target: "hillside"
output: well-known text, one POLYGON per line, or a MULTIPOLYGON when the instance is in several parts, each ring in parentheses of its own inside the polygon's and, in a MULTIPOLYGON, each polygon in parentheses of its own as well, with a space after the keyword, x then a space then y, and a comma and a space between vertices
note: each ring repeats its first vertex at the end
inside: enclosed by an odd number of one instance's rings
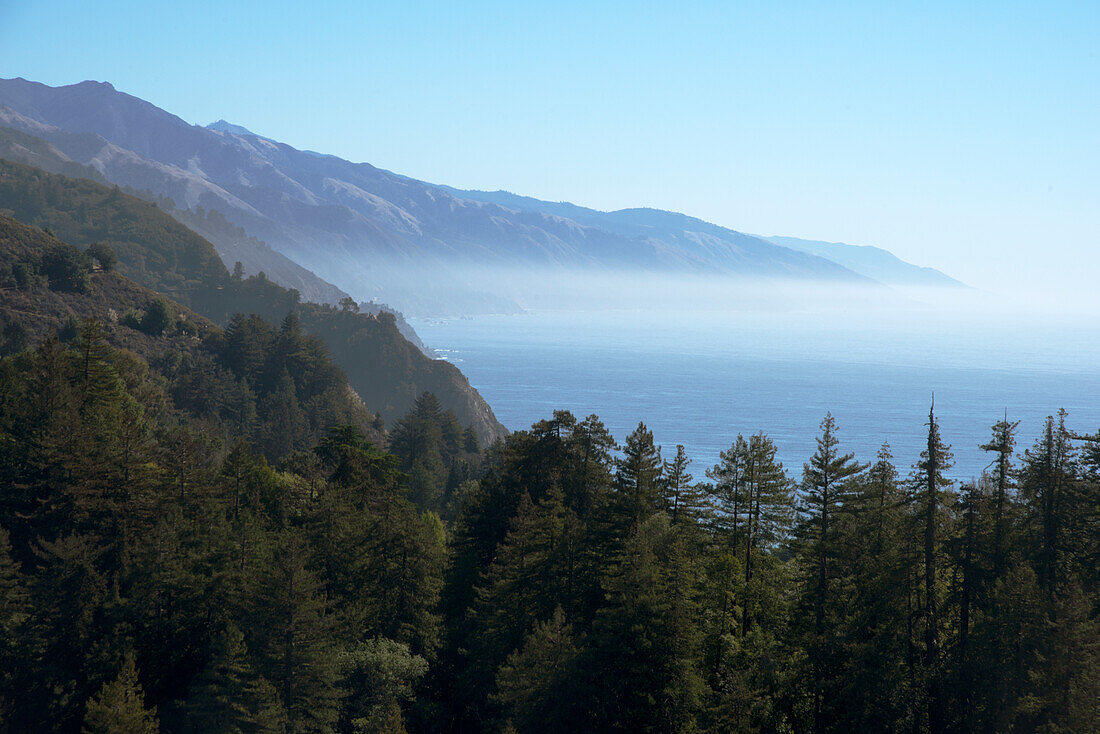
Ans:
POLYGON ((885 284, 896 286, 909 286, 965 288, 965 284, 933 268, 915 265, 902 260, 890 252, 881 248, 867 245, 853 245, 781 236, 769 236, 761 238, 779 245, 829 259, 854 271, 885 284))
POLYGON ((284 321, 278 330, 256 318, 235 317, 225 330, 187 308, 144 287, 117 272, 99 257, 92 257, 44 232, 0 213, 0 357, 43 343, 56 333, 64 343, 87 344, 89 339, 126 350, 161 379, 173 401, 163 409, 184 411, 227 437, 232 430, 242 431, 273 461, 318 442, 332 424, 352 424, 382 445, 385 439, 381 425, 350 387, 344 373, 331 361, 320 339, 305 335, 294 320, 284 321), (281 427, 272 431, 273 421, 281 427))
MULTIPOLYGON (((216 210, 178 209, 169 197, 156 197, 147 190, 139 191, 126 184, 125 191, 149 199, 156 198, 160 207, 213 244, 227 268, 232 268, 236 262, 241 262, 246 274, 254 275, 261 271, 281 285, 298 290, 306 301, 336 303, 347 294, 229 222, 216 210)), ((39 137, 8 127, 0 127, 0 158, 36 167, 49 172, 106 183, 107 179, 94 167, 75 162, 56 146, 39 137)), ((23 127, 64 142, 70 150, 88 146, 97 147, 97 136, 67 133, 45 126, 35 127, 23 119, 23 127)), ((10 110, 6 115, 0 111, 0 124, 17 120, 10 110)))
POLYGON ((411 179, 373 166, 301 150, 222 124, 209 128, 192 125, 144 101, 117 91, 110 84, 90 82, 54 88, 21 79, 0 81, 0 111, 7 125, 44 138, 74 160, 94 166, 110 181, 172 198, 180 208, 215 209, 245 230, 361 300, 376 298, 417 314, 516 310, 524 289, 507 278, 472 281, 468 272, 501 269, 542 274, 578 271, 710 274, 773 280, 801 280, 867 284, 868 280, 833 262, 679 215, 666 215, 662 227, 639 221, 629 212, 597 217, 582 216, 573 209, 557 212, 486 201, 484 197, 411 179), (81 135, 79 144, 62 133, 81 135))
POLYGON ((104 324, 117 324, 130 310, 147 310, 156 300, 168 305, 168 316, 174 327, 161 334, 153 335, 138 328, 110 330, 112 342, 150 358, 168 350, 194 351, 196 342, 220 331, 214 323, 177 303, 168 301, 117 272, 108 272, 94 266, 92 258, 47 233, 0 213, 0 312, 6 336, 29 345, 42 339, 52 330, 62 328, 72 319, 82 320, 93 318, 104 324), (13 336, 22 331, 23 337, 13 336))
POLYGON ((321 337, 336 361, 347 373, 349 381, 370 408, 392 423, 409 412, 416 397, 428 390, 436 395, 444 409, 452 411, 463 426, 472 426, 482 441, 490 442, 506 433, 482 398, 456 367, 446 362, 430 359, 400 334, 393 313, 372 314, 301 302, 300 294, 277 285, 263 276, 232 278, 211 244, 150 203, 88 180, 72 179, 0 160, 0 210, 30 225, 47 228, 61 239, 82 250, 94 243, 107 243, 118 255, 118 271, 141 285, 164 294, 222 325, 235 313, 257 314, 276 324, 293 311, 307 330, 321 337))

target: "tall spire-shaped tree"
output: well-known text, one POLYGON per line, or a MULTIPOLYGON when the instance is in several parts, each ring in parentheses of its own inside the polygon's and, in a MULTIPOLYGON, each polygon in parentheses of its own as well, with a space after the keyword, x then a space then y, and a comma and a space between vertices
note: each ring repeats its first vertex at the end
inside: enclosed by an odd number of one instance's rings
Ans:
POLYGON ((1007 520, 1006 515, 1010 499, 1009 492, 1013 486, 1015 471, 1012 465, 1012 455, 1015 445, 1015 432, 1020 422, 1008 422, 1006 410, 1005 418, 992 426, 992 436, 989 442, 980 446, 981 450, 995 454, 991 465, 994 495, 993 544, 993 580, 1000 578, 1005 568, 1005 536, 1007 528, 1007 520))
POLYGON ((705 511, 705 502, 702 492, 692 483, 693 477, 689 470, 691 461, 687 456, 684 445, 677 445, 676 457, 670 462, 666 460, 663 464, 664 484, 665 495, 663 503, 673 525, 689 525, 697 522, 705 511))
POLYGON ((929 731, 933 734, 944 731, 946 726, 944 706, 939 673, 939 592, 937 580, 937 565, 940 541, 938 530, 944 508, 951 506, 943 497, 953 483, 944 476, 953 463, 950 448, 942 442, 938 422, 934 415, 934 397, 929 412, 926 448, 922 451, 914 479, 914 490, 918 507, 918 514, 923 525, 924 645, 924 663, 929 731))
POLYGON ((838 551, 833 525, 852 477, 863 471, 865 467, 854 461, 853 453, 840 454, 835 421, 829 412, 821 422, 821 435, 816 439, 817 449, 810 462, 804 465, 802 487, 803 493, 802 522, 798 533, 812 570, 811 577, 804 582, 804 597, 813 611, 813 630, 807 650, 813 679, 814 711, 814 730, 824 731, 823 699, 827 680, 835 676, 835 636, 829 632, 836 624, 827 624, 827 617, 832 616, 830 586, 838 551))
POLYGON ((623 448, 624 456, 618 460, 615 478, 616 490, 616 507, 621 530, 625 532, 642 522, 659 508, 662 473, 660 448, 654 445, 652 432, 642 422, 627 438, 623 448))

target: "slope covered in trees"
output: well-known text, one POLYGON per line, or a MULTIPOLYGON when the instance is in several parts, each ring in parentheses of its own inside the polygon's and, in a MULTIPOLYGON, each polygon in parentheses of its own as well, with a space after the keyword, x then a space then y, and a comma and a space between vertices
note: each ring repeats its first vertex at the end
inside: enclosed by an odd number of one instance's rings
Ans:
MULTIPOLYGON (((843 452, 842 430, 827 416, 814 454, 797 477, 776 461, 774 444, 766 435, 739 436, 697 483, 682 449, 666 459, 643 424, 618 445, 594 415, 582 420, 562 411, 484 452, 430 396, 422 396, 389 437, 389 453, 342 416, 291 446, 267 443, 272 425, 285 430, 295 413, 212 413, 192 401, 178 378, 107 341, 116 328, 86 319, 66 343, 51 334, 0 360, 0 722, 9 729, 206 732, 540 731, 931 731, 1094 731, 1100 719, 1100 631, 1097 569, 1100 467, 1097 437, 1073 434, 1059 413, 1027 451, 1015 454, 1015 425, 1003 419, 991 428, 991 471, 974 485, 950 482, 950 453, 930 412, 925 451, 909 473, 899 472, 886 445, 868 465, 843 452)), ((287 337, 253 318, 200 341, 239 383, 262 390, 267 340, 287 337)), ((176 331, 153 338, 169 353, 186 352, 176 331)), ((92 292, 107 274, 90 274, 92 292)))
POLYGON ((349 303, 340 307, 302 302, 298 291, 282 288, 261 274, 246 279, 242 273, 229 274, 211 244, 149 202, 88 180, 66 178, 0 159, 0 210, 26 223, 51 230, 60 239, 83 250, 94 244, 106 244, 118 255, 117 271, 146 287, 159 292, 224 326, 235 313, 259 315, 276 324, 293 311, 304 329, 321 338, 369 408, 393 422, 412 408, 415 398, 425 391, 431 392, 466 426, 472 426, 483 442, 490 442, 506 433, 482 398, 453 364, 430 359, 400 334, 394 314, 382 311, 377 314, 358 313, 358 306, 349 303))

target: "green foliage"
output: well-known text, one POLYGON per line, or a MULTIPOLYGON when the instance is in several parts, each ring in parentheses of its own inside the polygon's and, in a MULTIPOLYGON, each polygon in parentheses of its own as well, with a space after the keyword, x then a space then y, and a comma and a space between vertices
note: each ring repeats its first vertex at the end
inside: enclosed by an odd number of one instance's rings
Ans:
POLYGON ((51 289, 81 293, 85 292, 89 289, 88 273, 89 269, 87 259, 74 248, 63 246, 57 246, 44 254, 42 261, 42 272, 48 280, 51 289))
POLYGON ((160 336, 172 322, 172 317, 168 305, 163 299, 158 298, 151 301, 147 306, 138 326, 142 331, 152 336, 160 336))
POLYGON ((104 685, 97 695, 88 702, 84 728, 85 734, 157 734, 160 730, 154 711, 146 708, 143 701, 144 695, 138 681, 133 656, 128 654, 116 679, 104 685))
POLYGON ((346 654, 348 695, 344 707, 346 720, 343 727, 356 732, 404 731, 404 721, 400 708, 415 699, 414 685, 427 674, 430 665, 425 658, 411 654, 407 646, 385 638, 375 638, 362 642, 346 654))
POLYGON ((90 245, 85 251, 87 255, 93 258, 104 272, 110 272, 118 264, 118 259, 116 254, 109 244, 102 242, 98 242, 90 245))
POLYGON ((506 721, 518 732, 561 731, 575 731, 583 721, 575 709, 576 694, 575 683, 578 648, 561 607, 557 607, 549 619, 536 625, 519 650, 509 655, 496 677, 497 693, 494 698, 502 707, 506 721))

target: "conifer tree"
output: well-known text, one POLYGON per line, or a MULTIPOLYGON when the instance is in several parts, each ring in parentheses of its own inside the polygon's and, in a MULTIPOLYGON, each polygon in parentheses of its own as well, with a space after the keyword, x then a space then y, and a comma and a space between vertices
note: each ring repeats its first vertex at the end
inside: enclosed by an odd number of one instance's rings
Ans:
POLYGON ((764 433, 752 435, 747 444, 747 451, 745 456, 746 518, 746 530, 744 544, 744 580, 743 587, 741 637, 746 636, 752 624, 754 603, 754 570, 766 552, 787 538, 790 530, 791 510, 790 482, 781 463, 776 459, 777 447, 764 433))
POLYGON ((747 523, 742 523, 742 516, 748 514, 748 504, 746 488, 747 465, 749 450, 748 443, 741 434, 727 450, 720 452, 720 462, 707 471, 707 477, 714 481, 712 491, 715 505, 721 510, 715 518, 718 527, 735 542, 739 531, 744 529, 747 523))
POLYGON ((856 478, 853 489, 837 516, 836 528, 844 594, 849 597, 848 613, 836 621, 843 660, 842 679, 834 689, 830 709, 835 729, 855 731, 885 731, 899 728, 908 716, 912 692, 908 687, 905 664, 907 655, 907 578, 911 566, 905 546, 911 536, 906 515, 907 498, 899 482, 889 445, 884 444, 866 473, 856 478))
POLYGON ((675 458, 671 462, 667 461, 663 462, 664 492, 663 506, 669 514, 672 524, 693 527, 702 518, 706 511, 704 495, 697 486, 692 484, 694 478, 689 472, 691 462, 683 445, 677 445, 675 458))
POLYGON ((923 640, 923 666, 926 683, 926 700, 929 731, 933 734, 944 731, 946 726, 944 700, 941 682, 940 629, 942 622, 939 604, 940 596, 939 561, 941 541, 940 528, 944 521, 943 516, 951 506, 947 497, 952 483, 945 475, 951 464, 950 447, 942 442, 933 404, 929 412, 926 448, 922 451, 913 480, 914 491, 923 532, 923 581, 924 605, 922 610, 923 640))
POLYGON ((549 619, 535 625, 521 647, 509 656, 496 675, 497 692, 492 697, 502 708, 505 721, 511 724, 517 732, 576 731, 583 728, 583 719, 576 705, 579 691, 574 690, 578 650, 572 629, 560 606, 549 619))
POLYGON ((1072 525, 1076 508, 1076 457, 1065 422, 1066 412, 1061 410, 1056 419, 1052 415, 1046 419, 1042 435, 1033 448, 1026 451, 1021 476, 1021 491, 1029 502, 1029 523, 1032 536, 1033 553, 1040 585, 1052 601, 1061 584, 1066 581, 1066 564, 1070 542, 1067 532, 1072 525))
POLYGON ((257 637, 254 644, 261 652, 263 664, 259 672, 273 684, 286 711, 287 729, 292 732, 329 731, 337 720, 342 692, 339 686, 339 660, 332 631, 332 621, 315 575, 308 567, 308 547, 293 531, 286 531, 278 539, 258 592, 261 603, 257 610, 256 625, 251 632, 257 637))
POLYGON ((193 682, 187 705, 187 720, 194 731, 212 734, 281 734, 285 726, 285 714, 272 685, 257 675, 249 662, 243 633, 231 622, 224 631, 216 638, 210 661, 205 669, 193 682))
POLYGON ((160 730, 155 711, 146 707, 144 703, 144 695, 138 679, 135 664, 132 654, 127 654, 117 678, 103 686, 97 695, 88 701, 84 723, 84 733, 89 734, 157 734, 160 730))
POLYGON ((627 438, 623 447, 623 456, 616 463, 615 485, 616 489, 615 499, 617 522, 622 531, 626 531, 642 522, 660 507, 660 497, 662 473, 662 466, 659 447, 654 445, 652 433, 642 422, 627 438))
POLYGON ((577 423, 572 434, 572 451, 578 466, 574 481, 567 482, 563 488, 567 502, 581 519, 593 516, 602 508, 609 495, 611 482, 612 452, 618 448, 614 439, 596 415, 589 415, 584 420, 577 423))
POLYGON ((694 724, 703 685, 698 669, 698 633, 693 621, 696 599, 694 566, 666 516, 657 513, 639 525, 627 540, 619 563, 609 571, 604 582, 608 603, 597 615, 583 662, 582 680, 588 685, 591 715, 587 729, 597 731, 690 731, 694 724))
POLYGON ((1000 578, 1006 567, 1006 536, 1009 525, 1009 513, 1012 501, 1011 493, 1014 485, 1015 470, 1012 464, 1012 455, 1015 445, 1015 435, 1019 422, 1008 422, 1007 413, 1005 418, 993 425, 991 440, 987 443, 980 446, 982 450, 993 454, 992 469, 992 477, 994 485, 993 555, 992 572, 994 580, 1000 578))
POLYGON ((30 612, 28 596, 23 576, 11 556, 8 532, 0 526, 0 731, 9 727, 4 723, 10 720, 10 710, 18 705, 18 694, 16 688, 25 639, 24 628, 30 612))
POLYGON ((838 610, 831 588, 838 573, 837 516, 844 506, 851 478, 866 468, 855 462, 853 454, 839 454, 835 420, 827 413, 821 424, 821 434, 817 439, 817 451, 804 466, 802 486, 802 515, 798 539, 810 569, 808 578, 804 580, 803 598, 813 617, 812 633, 808 635, 806 647, 812 682, 814 731, 820 732, 830 728, 824 711, 826 690, 837 674, 838 659, 834 632, 838 621, 838 610))
POLYGON ((576 614, 582 590, 577 575, 580 565, 580 538, 576 516, 565 506, 561 490, 554 489, 536 505, 524 496, 507 538, 498 550, 497 556, 477 591, 477 601, 472 609, 473 627, 470 641, 471 661, 467 674, 468 685, 472 691, 490 687, 495 673, 509 653, 521 647, 525 636, 537 622, 550 618, 556 609, 562 609, 567 621, 576 614))

